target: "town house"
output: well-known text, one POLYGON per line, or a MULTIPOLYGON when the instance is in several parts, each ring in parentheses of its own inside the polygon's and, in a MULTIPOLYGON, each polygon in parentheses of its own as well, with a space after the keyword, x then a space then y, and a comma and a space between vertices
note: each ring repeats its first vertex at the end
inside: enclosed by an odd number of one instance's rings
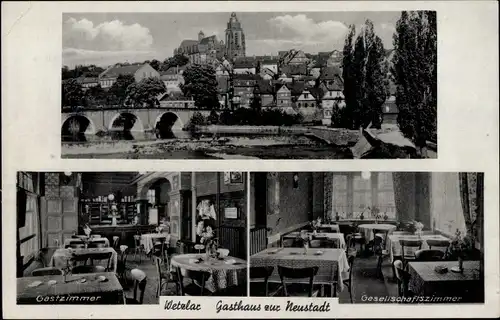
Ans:
POLYGON ((160 74, 153 68, 148 63, 140 64, 123 65, 117 64, 113 66, 102 72, 99 76, 99 82, 102 88, 110 88, 116 81, 119 75, 134 75, 135 82, 139 82, 143 79, 147 78, 152 77, 160 78, 160 74))

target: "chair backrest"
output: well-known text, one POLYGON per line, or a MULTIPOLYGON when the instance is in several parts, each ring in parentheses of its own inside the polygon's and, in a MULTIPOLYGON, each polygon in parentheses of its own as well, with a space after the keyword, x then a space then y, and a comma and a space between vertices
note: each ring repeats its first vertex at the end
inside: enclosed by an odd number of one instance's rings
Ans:
POLYGON ((268 282, 269 278, 273 272, 275 267, 271 266, 266 266, 268 267, 250 267, 250 280, 264 279, 265 292, 265 296, 268 296, 268 282))
POLYGON ((76 265, 80 262, 83 262, 83 265, 87 265, 86 264, 90 257, 89 254, 79 254, 73 253, 70 259, 67 260, 68 264, 73 263, 73 266, 78 266, 76 265))
POLYGON ((183 282, 184 277, 187 277, 198 283, 200 289, 200 295, 203 295, 205 291, 205 282, 208 280, 211 275, 211 273, 207 271, 199 271, 189 270, 179 267, 177 267, 177 273, 179 284, 181 295, 185 294, 184 284, 184 280, 183 282))
POLYGON ((153 256, 154 262, 155 267, 157 275, 159 280, 158 280, 161 284, 162 277, 161 266, 162 262, 161 258, 157 256, 153 256))
POLYGON ((300 268, 291 268, 278 265, 278 274, 279 274, 285 295, 288 296, 288 293, 285 279, 300 279, 309 278, 309 290, 308 294, 311 298, 313 289, 314 282, 314 278, 318 271, 319 267, 315 266, 316 267, 300 268))
POLYGON ((414 255, 416 251, 421 249, 422 244, 422 240, 406 240, 400 239, 399 242, 402 248, 401 251, 403 258, 414 257, 414 255))
POLYGON ((131 276, 134 282, 134 288, 133 299, 137 301, 139 304, 143 304, 145 290, 147 283, 147 277, 145 273, 141 270, 136 268, 130 271, 131 276), (139 288, 140 292, 139 299, 137 299, 137 291, 139 288))
POLYGON ((295 245, 295 239, 283 239, 282 242, 282 246, 285 247, 294 247, 295 245))
POLYGON ((53 267, 46 267, 42 268, 36 269, 32 271, 32 276, 36 276, 55 275, 62 275, 63 273, 64 272, 60 269, 53 267))
POLYGON ((415 252, 415 257, 417 261, 436 261, 443 260, 444 254, 444 252, 439 250, 430 250, 422 249, 415 252))
POLYGON ((98 261, 107 260, 106 270, 108 270, 110 266, 111 256, 112 258, 112 252, 93 252, 88 254, 89 258, 93 261, 97 260, 98 261))
POLYGON ((441 240, 431 239, 427 239, 426 242, 429 248, 429 249, 436 248, 440 248, 445 249, 449 247, 450 241, 446 240, 441 240))
POLYGON ((317 229, 317 232, 322 233, 333 233, 337 231, 336 229, 333 229, 329 227, 321 227, 317 229))

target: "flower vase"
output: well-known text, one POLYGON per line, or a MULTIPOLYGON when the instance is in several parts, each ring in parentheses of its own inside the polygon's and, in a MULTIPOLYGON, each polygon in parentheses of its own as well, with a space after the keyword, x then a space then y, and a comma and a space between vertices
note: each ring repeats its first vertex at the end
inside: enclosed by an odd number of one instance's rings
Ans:
POLYGON ((116 226, 117 224, 117 219, 114 215, 112 218, 112 226, 116 226))
POLYGON ((362 213, 360 217, 359 216, 360 220, 364 220, 364 216, 362 213))
POLYGON ((317 231, 315 228, 313 231, 313 236, 317 236, 317 231))
POLYGON ((339 221, 339 217, 340 218, 337 214, 335 217, 336 222, 337 221, 339 221))

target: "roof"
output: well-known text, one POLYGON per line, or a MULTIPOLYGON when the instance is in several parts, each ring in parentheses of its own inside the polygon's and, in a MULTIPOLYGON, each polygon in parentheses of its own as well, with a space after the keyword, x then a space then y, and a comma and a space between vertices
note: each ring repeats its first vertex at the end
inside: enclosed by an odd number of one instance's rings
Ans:
POLYGON ((281 71, 281 72, 286 74, 288 76, 293 75, 297 75, 301 74, 302 75, 306 75, 307 73, 307 66, 304 64, 299 64, 297 65, 286 65, 282 66, 281 71))
POLYGON ((198 43, 198 41, 196 40, 183 40, 180 45, 179 47, 183 47, 197 45, 198 43))
POLYGON ((250 60, 236 60, 233 65, 233 69, 242 68, 255 68, 257 64, 256 60, 252 60, 254 59, 250 60))
POLYGON ((273 86, 272 86, 270 81, 263 80, 259 80, 256 85, 256 92, 257 92, 261 94, 272 94, 274 93, 273 86))
POLYGON ((116 65, 109 68, 102 73, 101 73, 99 77, 101 78, 105 77, 110 78, 114 78, 119 76, 120 75, 133 75, 141 68, 147 64, 131 64, 133 65, 128 65, 124 66, 116 65))
POLYGON ((96 77, 87 77, 81 76, 83 77, 76 78, 77 83, 83 84, 84 83, 96 83, 98 82, 98 78, 96 77))
POLYGON ((376 134, 372 132, 368 129, 363 129, 363 133, 357 143, 351 148, 354 158, 362 158, 366 156, 372 152, 381 143, 398 147, 403 148, 416 149, 415 145, 408 139, 403 136, 399 130, 395 130, 385 133, 376 134))
POLYGON ((304 82, 296 82, 292 83, 288 83, 284 85, 290 90, 292 95, 294 96, 298 96, 303 92, 305 88, 309 89, 304 82))
POLYGON ((207 45, 211 42, 217 43, 217 39, 215 35, 211 35, 213 36, 206 37, 200 40, 199 44, 203 45, 207 45))
POLYGON ((233 76, 233 80, 258 80, 261 78, 257 75, 251 74, 234 74, 233 76))
POLYGON ((309 91, 316 99, 320 99, 323 95, 324 94, 322 89, 319 87, 313 87, 309 89, 309 91))
POLYGON ((183 92, 172 92, 168 94, 164 94, 159 100, 162 101, 180 101, 193 100, 190 98, 188 98, 181 93, 183 92))
POLYGON ((339 67, 334 66, 330 67, 325 67, 321 69, 320 76, 319 75, 320 80, 336 80, 339 76, 341 80, 342 78, 342 72, 339 67))
POLYGON ((267 74, 271 76, 274 76, 275 74, 276 73, 272 70, 268 68, 262 68, 260 72, 261 76, 263 74, 267 74))
POLYGON ((179 69, 180 72, 180 68, 178 69, 176 67, 172 67, 167 70, 165 71, 160 71, 160 76, 167 75, 176 75, 178 72, 179 69))

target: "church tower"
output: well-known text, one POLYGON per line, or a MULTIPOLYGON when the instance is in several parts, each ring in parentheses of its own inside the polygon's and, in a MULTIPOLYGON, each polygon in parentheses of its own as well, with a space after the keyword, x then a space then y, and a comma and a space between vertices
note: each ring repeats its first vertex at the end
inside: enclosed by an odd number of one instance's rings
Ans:
POLYGON ((245 38, 243 30, 241 24, 236 16, 236 13, 233 12, 227 24, 227 29, 225 30, 226 44, 226 54, 229 59, 237 57, 245 57, 245 38))
POLYGON ((200 31, 198 34, 198 41, 201 41, 204 37, 205 39, 205 36, 203 32, 204 31, 200 31))

